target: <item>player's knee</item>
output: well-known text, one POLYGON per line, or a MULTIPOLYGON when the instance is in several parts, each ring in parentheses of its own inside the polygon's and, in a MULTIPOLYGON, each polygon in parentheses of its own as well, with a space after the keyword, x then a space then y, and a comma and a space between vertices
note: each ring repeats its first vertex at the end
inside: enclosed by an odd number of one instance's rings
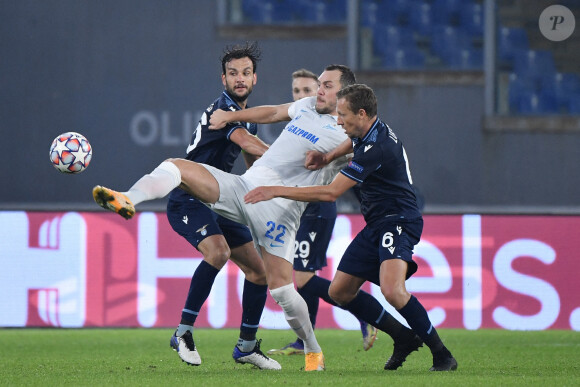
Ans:
POLYGON ((353 297, 349 294, 335 285, 334 287, 332 282, 331 284, 328 291, 329 297, 339 305, 342 306, 346 305, 351 301, 353 297))
POLYGON ((229 248, 225 247, 213 249, 208 253, 204 256, 204 260, 217 269, 221 269, 226 263, 230 257, 231 252, 229 248))
POLYGON ((405 288, 399 286, 387 285, 381 285, 381 291, 383 295, 389 304, 398 309, 402 308, 406 303, 408 301, 409 295, 405 288))
POLYGON ((244 273, 247 280, 257 285, 267 285, 267 280, 266 275, 264 271, 250 271, 246 273, 244 273))

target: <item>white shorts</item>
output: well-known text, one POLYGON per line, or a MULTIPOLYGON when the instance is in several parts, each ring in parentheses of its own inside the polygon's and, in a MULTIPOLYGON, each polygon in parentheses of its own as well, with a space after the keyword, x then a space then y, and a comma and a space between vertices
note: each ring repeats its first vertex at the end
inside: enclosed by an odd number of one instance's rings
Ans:
POLYGON ((261 246, 271 254, 283 258, 292 264, 294 259, 294 243, 301 216, 307 203, 282 198, 278 198, 253 204, 244 204, 244 195, 254 188, 264 185, 283 185, 282 181, 273 170, 263 167, 253 167, 244 174, 240 176, 228 173, 208 165, 202 164, 216 179, 220 190, 219 200, 214 204, 206 204, 210 209, 223 216, 234 221, 247 225, 251 231, 256 247, 261 246))

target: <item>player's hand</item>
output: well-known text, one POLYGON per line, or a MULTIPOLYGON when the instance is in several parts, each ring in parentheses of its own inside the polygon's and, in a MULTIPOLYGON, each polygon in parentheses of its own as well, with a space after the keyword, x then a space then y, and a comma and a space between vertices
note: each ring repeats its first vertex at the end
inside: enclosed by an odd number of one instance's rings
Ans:
POLYGON ((265 186, 260 186, 250 191, 244 196, 244 200, 246 204, 254 204, 263 201, 269 200, 275 197, 273 191, 275 187, 265 186))
POLYGON ((210 124, 208 128, 214 130, 220 129, 224 127, 228 124, 227 115, 228 117, 228 112, 224 110, 218 109, 211 114, 209 121, 210 124))
POLYGON ((328 162, 326 159, 326 154, 315 150, 311 150, 306 153, 305 167, 310 170, 315 170, 320 169, 328 164, 328 162))

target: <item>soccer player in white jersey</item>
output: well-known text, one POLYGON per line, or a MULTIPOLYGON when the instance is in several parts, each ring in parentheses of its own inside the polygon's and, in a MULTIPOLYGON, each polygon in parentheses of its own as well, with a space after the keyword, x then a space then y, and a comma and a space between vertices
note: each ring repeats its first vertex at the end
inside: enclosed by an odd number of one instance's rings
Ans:
MULTIPOLYGON (((314 330, 319 308, 319 300, 322 299, 331 305, 338 306, 328 295, 330 281, 317 275, 317 272, 327 266, 327 252, 337 215, 337 207, 335 202, 314 202, 308 204, 300 220, 300 225, 296 235, 294 261, 294 278, 297 290, 304 299, 307 305, 311 323, 314 330)), ((318 76, 309 70, 301 69, 292 72, 292 96, 294 101, 307 97, 316 96, 318 89, 318 76)), ((281 348, 268 350, 268 355, 287 355, 304 354, 304 345, 301 339, 297 339, 281 348)), ((376 328, 364 321, 359 319, 362 334, 364 351, 368 350, 373 346, 377 333, 376 328)))
MULTIPOLYGON (((290 326, 305 345, 305 371, 319 371, 325 368, 322 350, 316 339, 308 314, 307 306, 294 287, 292 279, 295 235, 306 203, 283 199, 275 199, 266 203, 246 207, 243 201, 244 195, 255 187, 263 185, 277 185, 296 186, 328 184, 346 163, 346 157, 339 158, 320 170, 309 170, 304 167, 306 153, 313 150, 326 153, 335 148, 347 138, 345 132, 336 122, 336 93, 343 87, 355 82, 354 74, 345 66, 335 65, 327 67, 320 77, 320 86, 317 96, 278 106, 263 106, 243 110, 253 110, 247 117, 255 117, 258 123, 270 123, 292 119, 272 145, 254 165, 242 176, 233 175, 210 166, 183 159, 170 159, 165 161, 149 174, 142 177, 127 192, 119 192, 100 186, 93 188, 93 197, 101 207, 118 213, 129 220, 134 214, 136 205, 144 201, 162 198, 175 188, 179 187, 209 206, 212 210, 234 221, 248 225, 265 265, 270 294, 281 307, 290 326)), ((216 114, 223 113, 225 121, 248 121, 234 112, 215 111, 213 116, 212 126, 219 126, 216 114)))

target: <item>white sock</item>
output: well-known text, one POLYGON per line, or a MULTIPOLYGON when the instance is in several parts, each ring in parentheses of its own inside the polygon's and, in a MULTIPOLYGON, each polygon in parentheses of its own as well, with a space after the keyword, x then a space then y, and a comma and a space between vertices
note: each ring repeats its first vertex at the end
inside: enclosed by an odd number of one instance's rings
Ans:
POLYGON ((309 318, 307 305, 305 301, 295 289, 293 284, 289 284, 269 291, 275 301, 283 308, 287 322, 296 334, 304 343, 305 353, 313 352, 317 353, 322 351, 317 341, 309 318))
POLYGON ((140 179, 126 192, 123 193, 132 201, 133 205, 136 205, 144 201, 162 198, 169 194, 172 190, 181 184, 181 174, 179 168, 171 162, 164 161, 149 174, 144 176, 140 179))

